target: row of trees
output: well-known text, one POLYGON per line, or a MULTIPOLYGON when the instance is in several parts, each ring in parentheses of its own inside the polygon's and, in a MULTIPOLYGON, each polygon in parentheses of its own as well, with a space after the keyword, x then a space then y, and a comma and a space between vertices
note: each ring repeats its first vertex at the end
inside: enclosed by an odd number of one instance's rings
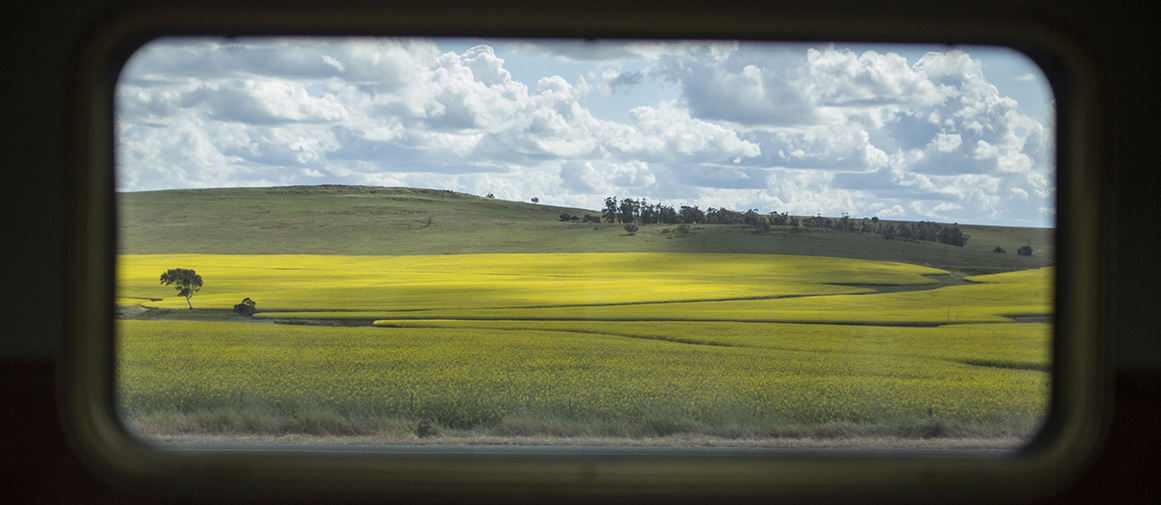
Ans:
MULTIPOLYGON (((794 228, 824 229, 834 231, 882 234, 886 240, 894 239, 935 242, 963 247, 970 237, 959 229, 957 224, 946 226, 924 220, 917 224, 903 223, 883 225, 877 217, 858 219, 852 219, 845 213, 838 219, 824 217, 820 215, 800 218, 783 213, 760 214, 754 208, 741 212, 720 208, 710 208, 704 211, 697 206, 681 206, 677 208, 663 204, 651 204, 644 198, 640 199, 626 198, 619 201, 616 197, 607 197, 601 217, 607 223, 638 224, 728 224, 753 226, 757 232, 767 232, 773 226, 787 226, 794 228)), ((590 219, 597 220, 593 216, 585 215, 586 221, 590 219)))
POLYGON ((682 206, 678 209, 668 205, 660 204, 651 204, 644 198, 638 200, 627 198, 618 202, 614 196, 605 199, 605 207, 602 213, 602 218, 609 223, 618 223, 629 224, 633 223, 648 224, 656 224, 703 223, 705 219, 705 213, 696 207, 682 206))

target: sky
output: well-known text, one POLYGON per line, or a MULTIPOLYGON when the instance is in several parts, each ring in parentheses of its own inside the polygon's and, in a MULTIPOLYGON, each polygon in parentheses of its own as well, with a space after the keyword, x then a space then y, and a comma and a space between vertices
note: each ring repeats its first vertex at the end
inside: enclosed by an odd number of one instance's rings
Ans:
POLYGON ((116 185, 118 191, 332 184, 420 187, 598 210, 609 195, 658 203, 782 213, 1042 227, 1053 227, 1055 207, 1054 106, 1046 77, 1026 56, 1009 49, 971 46, 773 43, 344 38, 167 38, 141 47, 123 67, 115 93, 116 185))

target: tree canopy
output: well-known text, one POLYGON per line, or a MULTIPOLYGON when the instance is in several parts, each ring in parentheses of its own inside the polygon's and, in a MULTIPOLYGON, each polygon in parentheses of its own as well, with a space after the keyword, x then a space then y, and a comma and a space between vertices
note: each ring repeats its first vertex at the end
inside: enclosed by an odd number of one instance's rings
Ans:
POLYGON ((189 269, 176 268, 170 269, 161 275, 160 280, 161 284, 166 285, 173 285, 180 295, 185 297, 190 309, 192 309, 192 304, 190 300, 194 293, 200 290, 203 285, 202 277, 193 270, 189 269))

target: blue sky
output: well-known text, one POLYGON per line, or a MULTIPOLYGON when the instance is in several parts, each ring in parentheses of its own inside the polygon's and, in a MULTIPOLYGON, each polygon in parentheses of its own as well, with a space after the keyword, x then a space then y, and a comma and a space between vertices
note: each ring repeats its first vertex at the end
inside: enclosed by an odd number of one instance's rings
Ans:
POLYGON ((703 42, 547 41, 356 38, 352 39, 163 39, 140 48, 122 71, 116 95, 117 185, 119 191, 310 184, 349 184, 438 188, 509 199, 598 209, 606 196, 643 198, 667 204, 812 214, 1052 227, 1054 211, 1053 116, 1050 89, 1038 68, 1020 53, 1003 48, 903 45, 703 42))

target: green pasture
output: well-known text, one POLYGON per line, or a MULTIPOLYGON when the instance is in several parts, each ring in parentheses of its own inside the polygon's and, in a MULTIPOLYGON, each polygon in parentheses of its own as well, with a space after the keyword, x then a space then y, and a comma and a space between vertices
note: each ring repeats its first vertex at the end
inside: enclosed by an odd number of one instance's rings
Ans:
POLYGON ((479 325, 381 328, 339 328, 175 321, 120 321, 118 401, 130 424, 160 419, 199 419, 202 432, 295 431, 297 423, 322 417, 330 421, 306 430, 365 434, 377 419, 432 419, 442 428, 490 433, 609 436, 641 436, 700 433, 728 436, 770 436, 789 426, 851 423, 867 428, 905 430, 935 416, 943 423, 980 433, 1033 433, 1046 411, 1048 375, 1042 371, 964 363, 991 356, 985 344, 1008 337, 1028 360, 1045 363, 1048 329, 1043 325, 1014 325, 1020 328, 974 341, 968 330, 936 328, 899 332, 779 325, 772 327, 727 323, 669 328, 678 335, 696 330, 730 345, 707 345, 620 336, 585 326, 563 330, 544 327, 488 328, 479 325))
MULTIPOLYGON (((641 225, 638 232, 629 236, 618 223, 559 222, 560 213, 598 215, 599 211, 501 200, 440 190, 347 186, 316 186, 310 187, 236 188, 121 193, 117 194, 119 251, 124 254, 234 254, 409 255, 614 252, 735 253, 838 257, 898 262, 988 272, 1038 268, 1053 265, 1053 230, 959 224, 971 238, 966 247, 885 239, 881 235, 774 227, 769 233, 756 234, 751 227, 739 225, 693 225, 690 236, 677 237, 673 225, 641 225), (1032 257, 1018 256, 1015 250, 1028 244, 1036 251, 1032 257), (1007 250, 1006 255, 992 252, 997 245, 1007 250)), ((884 225, 898 222, 883 220, 884 225)))
POLYGON ((849 355, 853 357, 906 357, 966 363, 990 363, 994 366, 1022 369, 1047 370, 1051 368, 1050 350, 1048 344, 1051 328, 1043 324, 959 324, 929 327, 776 323, 628 321, 436 320, 387 320, 376 322, 376 326, 387 328, 418 328, 479 329, 517 333, 529 331, 555 331, 704 345, 849 355))

